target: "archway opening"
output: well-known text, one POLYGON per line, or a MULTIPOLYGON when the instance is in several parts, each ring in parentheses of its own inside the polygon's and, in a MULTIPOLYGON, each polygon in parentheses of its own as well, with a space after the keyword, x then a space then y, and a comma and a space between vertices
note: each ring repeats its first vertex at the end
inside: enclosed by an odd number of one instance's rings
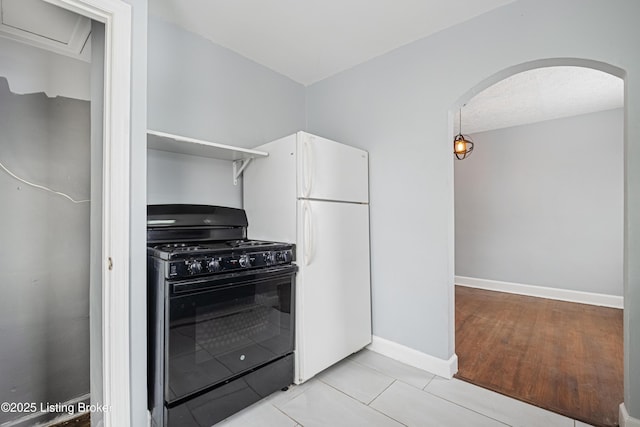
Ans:
POLYGON ((590 61, 562 59, 523 64, 492 76, 461 99, 464 133, 470 133, 476 144, 473 156, 455 164, 455 278, 456 288, 456 352, 460 363, 457 377, 564 415, 598 425, 617 425, 618 405, 623 401, 622 308, 623 281, 624 201, 624 91, 621 70, 590 61), (593 77, 580 92, 578 82, 593 77), (528 94, 516 93, 520 84, 528 94), (481 119, 486 113, 494 123, 481 119))

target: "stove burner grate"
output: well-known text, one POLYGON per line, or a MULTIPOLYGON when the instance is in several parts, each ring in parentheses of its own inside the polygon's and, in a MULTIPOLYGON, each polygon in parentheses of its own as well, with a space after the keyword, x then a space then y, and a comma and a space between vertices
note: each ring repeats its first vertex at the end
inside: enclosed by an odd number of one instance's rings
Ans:
POLYGON ((271 243, 257 240, 234 240, 232 241, 227 241, 226 244, 231 247, 242 247, 259 246, 263 246, 268 245, 271 243))
POLYGON ((194 251, 206 249, 205 247, 197 244, 181 243, 175 243, 171 244, 166 244, 155 247, 163 251, 170 252, 194 251))

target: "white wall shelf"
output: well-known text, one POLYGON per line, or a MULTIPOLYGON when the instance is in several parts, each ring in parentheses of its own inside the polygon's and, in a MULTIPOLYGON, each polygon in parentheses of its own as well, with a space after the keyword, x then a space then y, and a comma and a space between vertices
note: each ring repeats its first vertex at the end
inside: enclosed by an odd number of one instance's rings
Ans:
POLYGON ((252 159, 258 157, 267 157, 268 153, 260 151, 238 147, 181 136, 153 130, 147 130, 147 148, 168 152, 198 156, 233 161, 233 174, 234 184, 236 184, 239 177, 252 159))

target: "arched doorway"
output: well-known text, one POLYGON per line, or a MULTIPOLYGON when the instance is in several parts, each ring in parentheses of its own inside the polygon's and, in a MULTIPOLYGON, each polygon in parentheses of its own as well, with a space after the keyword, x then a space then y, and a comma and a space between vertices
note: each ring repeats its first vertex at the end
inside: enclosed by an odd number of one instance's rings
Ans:
MULTIPOLYGON (((512 67, 491 77, 469 91, 465 96, 461 98, 457 108, 462 105, 466 104, 470 100, 477 94, 490 87, 503 79, 509 78, 511 76, 527 71, 550 67, 566 66, 575 67, 582 67, 594 70, 602 71, 618 78, 624 78, 624 71, 608 65, 592 61, 565 59, 560 59, 558 60, 550 60, 536 61, 512 67)), ((616 122, 618 127, 619 125, 617 140, 619 143, 617 149, 616 158, 619 164, 615 165, 611 169, 613 174, 617 173, 616 180, 617 189, 616 194, 619 202, 616 206, 616 210, 614 214, 619 216, 616 219, 616 226, 618 226, 617 235, 615 241, 616 258, 616 264, 615 262, 617 277, 616 277, 618 284, 616 294, 621 296, 622 292, 622 281, 623 265, 622 261, 623 243, 623 226, 622 222, 623 210, 624 209, 623 204, 624 195, 623 190, 623 172, 622 174, 624 160, 622 146, 622 140, 624 139, 622 130, 623 126, 624 115, 623 111, 618 111, 616 114, 616 122)), ((496 290, 502 290, 506 292, 511 292, 518 293, 522 289, 526 295, 528 290, 523 286, 519 286, 518 283, 545 284, 540 281, 531 280, 533 281, 515 280, 507 274, 501 278, 499 273, 495 273, 497 277, 484 277, 488 279, 494 279, 490 281, 486 280, 487 284, 491 285, 486 289, 491 289, 491 286, 495 283, 504 285, 504 289, 500 289, 499 285, 496 290)), ((507 239, 506 240, 501 238, 500 233, 504 234, 502 237, 508 233, 505 231, 508 227, 508 222, 503 220, 510 218, 519 217, 516 213, 512 214, 506 213, 502 219, 502 220, 493 219, 494 221, 493 226, 498 227, 487 239, 492 239, 497 242, 505 243, 507 239)), ((528 162, 535 163, 535 159, 530 155, 533 153, 525 148, 531 148, 531 147, 525 147, 521 152, 525 159, 520 159, 517 161, 512 161, 509 165, 512 171, 518 170, 522 170, 524 165, 528 162)), ((521 247, 516 247, 517 245, 512 248, 515 258, 509 260, 509 256, 504 257, 505 253, 500 257, 500 261, 506 264, 518 264, 517 256, 527 257, 527 246, 521 247)), ((560 146, 557 151, 557 155, 548 153, 546 159, 558 158, 561 159, 571 157, 569 153, 563 151, 562 146, 560 146)), ((610 405, 608 418, 614 423, 617 422, 617 406, 619 402, 616 402, 610 405)), ((522 185, 520 192, 522 195, 527 191, 532 191, 532 188, 528 188, 521 182, 513 183, 514 187, 511 188, 517 192, 511 193, 511 195, 518 194, 518 185, 522 185)), ((544 294, 540 295, 546 298, 551 298, 568 299, 561 296, 561 292, 554 292, 557 290, 551 289, 547 295, 544 294)), ((620 390, 616 394, 622 401, 622 384, 621 386, 622 376, 620 371, 619 373, 620 377, 617 383, 620 390)), ((547 264, 542 263, 535 259, 529 263, 536 265, 541 265, 544 269, 546 267, 552 270, 554 269, 547 264)), ((620 347, 618 355, 620 359, 618 366, 622 365, 622 352, 621 347, 622 335, 620 331, 619 336, 620 347)), ((491 193, 491 189, 488 189, 487 197, 491 198, 493 203, 496 203, 496 195, 491 193)), ((535 234, 529 237, 531 241, 530 247, 534 247, 536 238, 535 231, 531 231, 535 234)), ((463 258, 467 263, 470 257, 456 256, 456 263, 460 262, 463 258)), ((618 323, 621 330, 622 327, 622 316, 620 312, 616 320, 618 323)), ((589 261, 583 257, 582 259, 576 259, 576 265, 579 266, 581 262, 589 263, 589 261)), ((555 208, 557 214, 557 209, 562 209, 562 203, 557 203, 551 210, 555 208)), ((568 192, 566 197, 571 197, 575 195, 576 192, 568 192)), ((463 357, 459 359, 461 369, 464 362, 463 357)), ((528 178, 535 180, 535 177, 527 177, 523 180, 526 184, 528 178)), ((533 228, 535 227, 530 218, 528 224, 533 228)), ((589 174, 588 168, 579 173, 589 174)), ((500 135, 501 134, 497 133, 492 136, 499 139, 500 135)), ((508 161, 509 159, 503 156, 500 161, 508 161)), ((456 239, 456 245, 461 244, 461 239, 456 239)), ((558 260, 561 257, 552 257, 550 254, 550 259, 558 260)), ((484 283, 477 282, 478 287, 483 287, 484 283)), ((553 170, 547 170, 546 174, 553 174, 553 170)), ((466 229, 465 232, 473 232, 475 229, 466 229)), ((456 129, 453 133, 457 133, 457 119, 455 121, 456 129)), ((564 413, 575 418, 576 418, 575 414, 564 413)), ((458 111, 454 110, 450 112, 453 116, 458 111)), ((474 212, 469 215, 477 214, 481 215, 483 214, 479 212, 474 212)), ((594 385, 590 384, 589 386, 598 388, 598 384, 594 385)), ((622 304, 622 299, 620 296, 619 301, 620 307, 622 304)), ((586 198, 588 194, 588 190, 584 189, 586 198)), ((458 211, 458 201, 456 201, 456 211, 458 211)), ((492 173, 496 173, 495 169, 500 169, 499 167, 492 170, 492 173)), ((513 178, 515 182, 517 177, 514 174, 513 178)), ((567 257, 568 259, 573 254, 569 253, 567 257)), ((552 252, 555 248, 551 248, 548 252, 552 252)), ((515 132, 511 131, 510 135, 513 136, 515 132)), ((539 235, 544 234, 540 231, 537 231, 539 235)), ((471 283, 470 287, 476 285, 475 283, 471 283)), ((581 302, 593 303, 587 300, 581 302)), ((500 375, 500 372, 495 372, 495 375, 500 375)), ((576 386, 574 383, 573 387, 579 387, 580 383, 576 386)), ((522 396, 515 395, 516 398, 521 398, 522 396)), ((533 151, 534 150, 540 147, 532 147, 533 151)), ((556 186, 561 188, 560 182, 556 186)), ((561 200, 560 198, 565 196, 561 195, 557 200, 561 200)), ((458 274, 458 267, 456 267, 456 274, 458 274)), ((510 185, 507 185, 505 188, 509 189, 510 185)), ((535 277, 534 273, 529 277, 535 277)), ((599 301, 595 301, 595 304, 599 304, 599 301)), ((594 153, 589 153, 589 155, 593 154, 597 157, 594 153)), ((544 161, 540 163, 544 166, 544 161)), ((535 247, 534 249, 530 252, 535 252, 535 247)), ((532 131, 533 127, 528 129, 532 131)), ((514 139, 514 145, 517 145, 514 139)), ((576 233, 581 232, 578 229, 576 233)), ((509 166, 505 169, 509 170, 509 166)), ((459 179, 457 175, 455 179, 459 179)), ((603 200, 601 196, 599 200, 603 200)), ((456 233, 458 233, 458 229, 456 229, 456 233)), ((555 245, 559 245, 557 241, 555 245)), ((605 256, 601 253, 601 257, 605 256)), ((528 382, 532 382, 530 378, 528 382)), ((547 408, 556 410, 555 408, 547 408)), ((497 153, 493 152, 494 156, 497 153)), ((556 196, 551 195, 552 198, 556 196)), ((528 399, 521 399, 526 401, 528 399)), ((584 184, 588 187, 587 183, 584 184)), ((456 194, 456 200, 458 197, 456 194)), ((606 301, 604 304, 607 305, 606 301)), ((485 269, 485 274, 487 270, 485 269)), ((469 165, 470 163, 465 164, 469 165)))

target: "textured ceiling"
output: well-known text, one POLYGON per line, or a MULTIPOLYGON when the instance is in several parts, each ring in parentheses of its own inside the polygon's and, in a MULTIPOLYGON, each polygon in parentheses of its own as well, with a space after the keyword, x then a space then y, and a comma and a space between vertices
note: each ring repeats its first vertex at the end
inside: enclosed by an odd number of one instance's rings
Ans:
MULTIPOLYGON (((623 107, 624 101, 624 84, 622 79, 597 70, 580 67, 559 66, 536 69, 516 74, 493 85, 473 97, 462 109, 462 132, 467 134, 560 118, 623 107)), ((455 134, 459 131, 459 120, 455 120, 455 134)))
POLYGON ((513 1, 509 0, 267 0, 150 0, 149 12, 253 60, 304 85, 308 85, 411 42, 467 20, 513 1))

